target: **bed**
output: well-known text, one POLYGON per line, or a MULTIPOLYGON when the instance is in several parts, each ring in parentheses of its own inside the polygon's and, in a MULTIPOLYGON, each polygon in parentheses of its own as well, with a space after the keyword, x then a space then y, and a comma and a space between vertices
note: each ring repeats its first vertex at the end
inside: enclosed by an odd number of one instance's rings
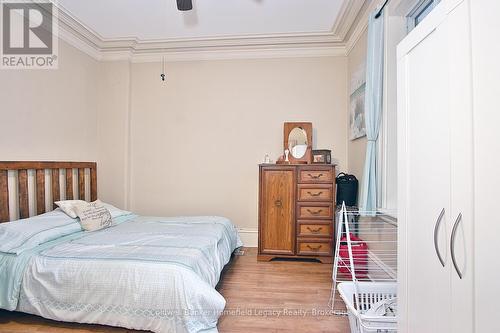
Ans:
POLYGON ((95 163, 69 162, 0 162, 0 222, 15 221, 0 224, 0 307, 7 310, 24 312, 60 321, 101 324, 157 332, 217 332, 217 321, 225 306, 225 300, 215 289, 224 267, 229 261, 234 250, 242 245, 236 229, 228 219, 215 216, 177 217, 144 217, 107 205, 115 223, 112 227, 92 232, 82 231, 79 223, 54 206, 53 202, 66 198, 97 199, 97 172, 95 163), (17 198, 12 198, 12 187, 17 188, 17 198), (35 204, 29 202, 30 197, 36 197, 35 204), (13 212, 12 202, 18 203, 13 212), (34 181, 28 182, 31 174, 34 181))

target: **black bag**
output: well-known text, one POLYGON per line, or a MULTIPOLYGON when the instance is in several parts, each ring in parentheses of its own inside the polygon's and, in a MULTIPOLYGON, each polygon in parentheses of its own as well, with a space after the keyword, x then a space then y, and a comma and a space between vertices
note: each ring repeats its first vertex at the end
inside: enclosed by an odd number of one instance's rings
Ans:
POLYGON ((336 201, 337 205, 341 205, 344 200, 346 206, 356 206, 357 201, 358 187, 358 180, 354 175, 350 175, 345 173, 340 173, 336 178, 337 190, 336 201))

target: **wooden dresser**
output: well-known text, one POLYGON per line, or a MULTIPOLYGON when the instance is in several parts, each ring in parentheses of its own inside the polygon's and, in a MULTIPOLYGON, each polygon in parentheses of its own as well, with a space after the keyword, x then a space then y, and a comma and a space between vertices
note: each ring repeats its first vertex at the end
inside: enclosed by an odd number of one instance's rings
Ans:
POLYGON ((324 263, 331 263, 333 259, 334 220, 335 202, 335 167, 331 165, 276 165, 264 164, 260 166, 259 179, 259 231, 258 260, 265 261, 278 257, 299 258, 312 258, 317 259, 324 263))

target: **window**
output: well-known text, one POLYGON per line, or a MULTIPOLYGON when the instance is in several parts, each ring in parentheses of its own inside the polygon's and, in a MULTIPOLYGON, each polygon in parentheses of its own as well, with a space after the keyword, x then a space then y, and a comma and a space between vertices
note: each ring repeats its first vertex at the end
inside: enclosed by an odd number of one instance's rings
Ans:
POLYGON ((379 134, 377 145, 377 196, 378 200, 377 205, 378 210, 394 218, 397 210, 397 46, 407 33, 407 19, 405 14, 399 14, 391 11, 392 7, 388 7, 387 15, 384 15, 385 22, 384 43, 385 52, 384 61, 384 88, 382 121, 380 125, 379 134))
POLYGON ((410 31, 420 23, 421 23, 424 18, 431 12, 440 1, 441 0, 420 0, 417 4, 409 13, 407 17, 408 19, 408 32, 410 31))

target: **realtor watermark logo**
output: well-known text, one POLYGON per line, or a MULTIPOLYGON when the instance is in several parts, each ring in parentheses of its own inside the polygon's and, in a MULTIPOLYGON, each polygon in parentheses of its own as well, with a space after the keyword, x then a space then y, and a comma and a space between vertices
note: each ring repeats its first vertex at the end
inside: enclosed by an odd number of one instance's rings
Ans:
POLYGON ((58 65, 58 12, 57 7, 50 0, 0 0, 1 34, 0 33, 1 43, 0 54, 1 58, 0 69, 57 69, 58 65))

